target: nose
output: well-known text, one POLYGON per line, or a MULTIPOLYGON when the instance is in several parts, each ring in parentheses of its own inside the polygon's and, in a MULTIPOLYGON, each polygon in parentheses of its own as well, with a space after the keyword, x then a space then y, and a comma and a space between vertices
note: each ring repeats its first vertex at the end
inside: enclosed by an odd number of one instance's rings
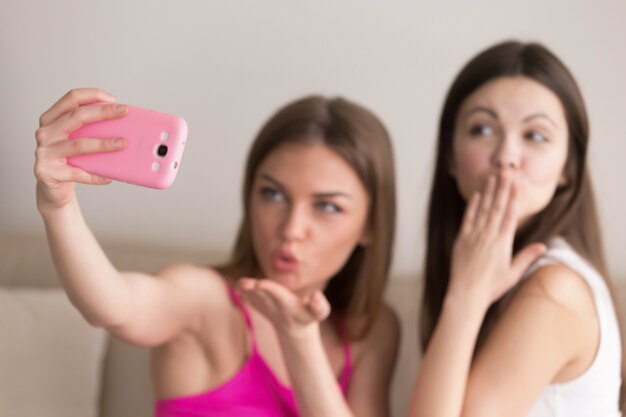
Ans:
POLYGON ((288 209, 282 226, 282 232, 283 238, 287 241, 299 241, 305 239, 309 233, 309 215, 305 207, 294 204, 291 204, 288 209))
POLYGON ((493 155, 493 163, 499 170, 512 169, 516 169, 520 167, 521 153, 518 145, 515 139, 511 134, 510 136, 504 137, 500 140, 496 149, 493 155))

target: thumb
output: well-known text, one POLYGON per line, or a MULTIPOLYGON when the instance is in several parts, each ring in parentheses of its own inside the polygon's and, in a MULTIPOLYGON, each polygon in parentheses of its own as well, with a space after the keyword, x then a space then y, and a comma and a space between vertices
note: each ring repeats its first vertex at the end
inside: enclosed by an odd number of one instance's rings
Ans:
POLYGON ((514 258, 512 262, 511 271, 512 276, 515 277, 516 280, 520 278, 530 265, 546 252, 547 248, 545 244, 541 243, 533 243, 523 248, 514 258))
POLYGON ((331 307, 328 301, 321 291, 317 289, 311 296, 307 305, 308 310, 312 316, 316 321, 320 322, 324 320, 329 316, 331 311, 331 307))

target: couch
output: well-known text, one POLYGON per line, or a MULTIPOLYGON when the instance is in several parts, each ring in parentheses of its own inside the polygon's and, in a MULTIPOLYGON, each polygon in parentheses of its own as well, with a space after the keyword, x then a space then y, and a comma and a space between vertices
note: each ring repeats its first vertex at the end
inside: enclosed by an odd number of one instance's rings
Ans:
MULTIPOLYGON (((15 417, 37 416, 58 417, 148 417, 152 415, 153 396, 151 392, 149 356, 146 348, 131 346, 109 335, 101 329, 90 327, 70 303, 59 285, 48 250, 45 236, 25 233, 0 233, 0 416, 15 417)), ((416 278, 404 279, 396 277, 391 281, 386 294, 387 299, 400 316, 404 328, 400 356, 392 387, 392 404, 394 416, 404 416, 419 359, 417 344, 417 303, 419 290, 416 278)), ((175 262, 214 263, 224 259, 224 253, 162 246, 141 242, 102 241, 102 245, 112 262, 122 270, 156 271, 159 267, 175 262)))

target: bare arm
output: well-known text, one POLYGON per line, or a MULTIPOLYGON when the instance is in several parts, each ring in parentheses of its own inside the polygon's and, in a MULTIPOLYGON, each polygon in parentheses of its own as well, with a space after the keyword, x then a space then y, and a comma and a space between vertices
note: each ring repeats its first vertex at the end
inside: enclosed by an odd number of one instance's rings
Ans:
POLYGON ((424 369, 420 372, 431 378, 428 382, 437 384, 454 374, 459 378, 450 385, 448 392, 441 392, 449 397, 439 397, 440 404, 418 403, 413 404, 413 415, 424 415, 426 405, 431 406, 435 416, 442 415, 474 417, 508 416, 525 417, 543 389, 549 384, 568 381, 579 375, 591 362, 598 341, 593 302, 584 282, 571 271, 561 266, 543 268, 526 281, 493 329, 470 369, 472 346, 461 342, 475 339, 477 328, 471 329, 468 324, 479 322, 467 313, 473 309, 461 302, 445 304, 438 335, 433 338, 433 342, 454 341, 454 343, 442 343, 429 347, 430 357, 424 359, 425 366, 430 366, 428 375, 424 369), (454 411, 446 401, 455 391, 458 396, 454 411))
POLYGON ((541 245, 529 246, 513 259, 511 255, 516 224, 515 205, 515 193, 508 178, 502 177, 496 191, 495 178, 490 178, 483 196, 475 195, 468 204, 464 220, 454 246, 450 282, 439 320, 424 356, 417 378, 410 409, 410 416, 447 417, 457 417, 462 415, 473 351, 478 333, 485 314, 492 301, 498 298, 519 279, 525 269, 545 248, 541 245))
POLYGON ((318 325, 314 325, 309 332, 305 332, 296 338, 281 337, 281 346, 300 415, 304 417, 324 416, 343 417, 354 416, 337 383, 336 378, 330 365, 320 337, 318 325))
POLYGON ((593 361, 599 341, 598 324, 592 295, 584 280, 566 267, 559 265, 543 267, 526 280, 493 328, 476 358, 470 373, 463 412, 462 416, 526 416, 542 391, 549 384, 567 382, 582 374, 593 361))
POLYGON ((37 180, 37 206, 44 222, 53 259, 62 283, 71 301, 91 324, 107 328, 119 336, 137 344, 153 344, 165 341, 186 326, 191 325, 194 305, 193 298, 183 302, 191 294, 190 285, 174 270, 164 271, 162 279, 140 273, 120 273, 109 261, 84 220, 75 193, 75 183, 93 184, 109 184, 109 180, 91 174, 67 164, 67 156, 96 152, 109 152, 121 149, 125 143, 117 138, 98 139, 94 138, 67 139, 69 133, 86 123, 124 116, 128 108, 116 106, 112 96, 98 89, 79 89, 70 91, 40 117, 40 126, 36 133, 37 143, 35 173, 37 180), (111 103, 101 106, 79 106, 96 100, 111 103))

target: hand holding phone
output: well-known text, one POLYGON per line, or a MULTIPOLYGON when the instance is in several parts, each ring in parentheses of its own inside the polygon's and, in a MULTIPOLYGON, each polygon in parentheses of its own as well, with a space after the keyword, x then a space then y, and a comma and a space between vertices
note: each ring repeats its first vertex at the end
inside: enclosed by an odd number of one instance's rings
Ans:
MULTIPOLYGON (((182 117, 129 105, 127 114, 120 118, 104 120, 86 124, 68 135, 69 141, 78 138, 108 138, 121 137, 127 141, 124 149, 112 152, 85 154, 67 157, 69 164, 94 174, 115 180, 158 189, 167 188, 173 183, 179 168, 187 137, 188 128, 186 123, 182 117)), ((101 105, 101 103, 96 103, 91 105, 101 105)))

